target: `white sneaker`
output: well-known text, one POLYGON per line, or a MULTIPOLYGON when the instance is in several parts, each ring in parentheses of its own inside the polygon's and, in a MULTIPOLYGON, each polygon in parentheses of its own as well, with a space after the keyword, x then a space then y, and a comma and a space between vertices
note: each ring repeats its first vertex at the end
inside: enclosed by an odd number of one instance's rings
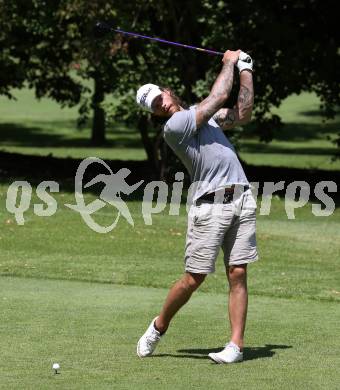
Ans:
POLYGON ((232 363, 241 362, 243 359, 243 352, 241 352, 239 347, 234 343, 230 341, 221 352, 217 353, 209 353, 209 357, 214 361, 219 364, 226 363, 232 363))
POLYGON ((154 324, 154 323, 157 318, 158 317, 154 318, 146 331, 143 335, 139 340, 137 346, 137 354, 140 358, 145 357, 152 355, 152 354, 156 348, 157 345, 161 338, 161 336, 160 332, 155 329, 154 324))

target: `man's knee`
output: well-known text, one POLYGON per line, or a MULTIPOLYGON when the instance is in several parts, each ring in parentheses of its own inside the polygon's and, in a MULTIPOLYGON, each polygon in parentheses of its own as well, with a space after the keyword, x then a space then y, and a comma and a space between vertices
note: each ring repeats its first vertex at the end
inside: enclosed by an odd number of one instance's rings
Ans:
POLYGON ((205 279, 206 275, 204 274, 186 273, 182 279, 182 281, 183 287, 190 291, 195 291, 202 283, 205 279))
POLYGON ((230 266, 227 271, 228 275, 230 286, 236 286, 240 285, 242 286, 246 285, 247 279, 247 266, 245 263, 244 265, 234 266, 230 266))

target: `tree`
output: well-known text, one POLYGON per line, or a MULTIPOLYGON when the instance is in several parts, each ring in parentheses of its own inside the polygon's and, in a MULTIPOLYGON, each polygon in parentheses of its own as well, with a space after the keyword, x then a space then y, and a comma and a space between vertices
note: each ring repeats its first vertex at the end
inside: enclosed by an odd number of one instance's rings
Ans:
MULTIPOLYGON (((333 117, 340 102, 339 77, 340 55, 337 37, 338 19, 334 9, 334 2, 327 0, 299 0, 294 2, 287 0, 277 0, 269 2, 264 0, 253 1, 247 0, 240 3, 229 1, 204 1, 206 22, 211 26, 211 34, 205 37, 204 44, 224 47, 227 41, 228 47, 250 50, 255 59, 255 66, 256 106, 255 115, 258 123, 263 124, 268 120, 268 113, 271 106, 278 106, 282 100, 293 93, 298 94, 302 91, 314 91, 321 99, 322 103, 321 108, 325 117, 333 117)), ((271 127, 266 126, 258 128, 260 137, 265 140, 270 140, 272 136, 271 127)))
MULTIPOLYGON (((19 87, 20 88, 25 79, 24 72, 22 68, 18 63, 16 56, 16 49, 15 45, 10 38, 11 27, 11 23, 7 20, 1 20, 0 39, 0 94, 8 96, 9 98, 13 96, 10 94, 11 88, 19 87)), ((4 15, 4 5, 0 2, 0 15, 4 15)))
MULTIPOLYGON (((332 116, 339 103, 339 52, 337 42, 337 20, 331 0, 275 0, 270 2, 263 0, 245 0, 241 3, 225 0, 182 1, 176 0, 137 0, 133 2, 95 0, 91 2, 80 0, 69 1, 35 0, 9 0, 4 3, 0 17, 4 23, 4 28, 0 35, 0 43, 7 44, 0 57, 0 69, 4 69, 5 78, 1 78, 0 93, 9 93, 11 86, 21 86, 25 79, 36 92, 37 96, 50 96, 62 104, 75 104, 81 102, 81 121, 86 120, 93 109, 92 142, 99 145, 105 141, 106 110, 103 106, 105 96, 112 93, 117 101, 109 109, 110 117, 123 120, 138 128, 150 162, 157 166, 159 160, 157 148, 159 137, 156 126, 149 115, 138 109, 135 104, 135 90, 146 81, 171 86, 190 103, 206 96, 220 67, 220 58, 201 53, 114 34, 99 41, 93 40, 92 27, 98 19, 114 20, 118 28, 199 46, 212 47, 218 50, 242 48, 251 52, 255 59, 255 84, 256 92, 255 119, 258 124, 257 131, 261 139, 269 141, 272 136, 273 123, 279 123, 279 118, 269 115, 270 107, 279 105, 283 99, 293 93, 304 91, 314 91, 322 100, 322 109, 325 115, 332 116), (79 77, 93 82, 93 89, 81 84, 79 77), (73 63, 80 63, 80 68, 76 72, 69 67, 73 63)), ((227 104, 232 106, 236 91, 227 104)))
MULTIPOLYGON (((270 107, 279 105, 289 95, 303 91, 313 91, 321 98, 322 104, 321 108, 325 117, 332 117, 340 101, 338 85, 339 77, 339 51, 337 47, 337 21, 332 5, 318 0, 304 0, 295 2, 278 0, 272 2, 247 0, 241 4, 230 1, 218 1, 206 0, 200 3, 171 1, 171 7, 169 1, 148 2, 148 6, 142 7, 141 18, 149 22, 138 26, 140 32, 176 41, 185 42, 199 46, 212 47, 218 50, 241 48, 251 53, 255 59, 255 71, 254 75, 256 94, 255 116, 256 132, 262 141, 271 141, 273 130, 282 122, 277 115, 270 115, 270 107)), ((190 102, 194 102, 203 98, 207 95, 220 67, 220 61, 216 58, 183 49, 162 47, 138 41, 130 41, 128 47, 129 53, 134 69, 138 69, 138 75, 131 70, 123 85, 129 85, 128 94, 125 94, 123 107, 125 114, 121 116, 124 120, 135 121, 136 115, 140 118, 138 127, 151 128, 151 120, 146 118, 144 113, 137 110, 134 101, 134 92, 137 86, 152 80, 157 83, 170 85, 190 102), (147 62, 147 67, 141 66, 147 62)), ((227 105, 232 106, 235 101, 237 89, 236 87, 227 105)), ((117 107, 112 111, 115 118, 123 110, 117 107)), ((237 130, 236 135, 243 133, 237 130)))
POLYGON ((115 16, 115 9, 107 1, 99 0, 92 2, 80 0, 70 2, 66 1, 37 0, 23 1, 7 1, 3 4, 1 17, 5 22, 6 29, 1 33, 1 42, 6 45, 0 60, 0 69, 5 68, 4 76, 0 85, 0 92, 9 94, 10 88, 14 86, 21 87, 24 81, 35 90, 37 97, 47 96, 52 98, 62 105, 74 105, 82 102, 81 113, 87 112, 85 107, 93 108, 92 143, 98 145, 105 143, 105 113, 102 107, 104 96, 114 88, 119 79, 117 72, 119 61, 112 61, 111 57, 116 54, 124 57, 124 51, 109 52, 114 47, 109 39, 94 41, 92 31, 94 23, 105 16, 110 18, 115 16), (84 85, 83 80, 92 80, 93 88, 84 85), (79 65, 76 73, 71 65, 75 63, 79 65), (92 93, 90 101, 87 96, 92 93))

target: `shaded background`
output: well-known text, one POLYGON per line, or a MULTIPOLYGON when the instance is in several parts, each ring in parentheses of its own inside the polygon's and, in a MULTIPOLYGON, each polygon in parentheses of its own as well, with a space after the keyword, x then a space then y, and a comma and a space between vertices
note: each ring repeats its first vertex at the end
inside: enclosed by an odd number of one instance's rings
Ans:
MULTIPOLYGON (((178 167, 178 162, 163 142, 159 126, 150 115, 140 110, 135 103, 135 91, 142 83, 151 82, 172 87, 189 104, 206 97, 221 65, 220 58, 198 52, 116 34, 98 40, 93 37, 93 26, 97 20, 106 20, 121 29, 221 51, 240 48, 251 53, 255 60, 255 105, 252 123, 246 127, 238 128, 227 134, 234 142, 238 142, 247 164, 264 165, 276 165, 287 166, 285 155, 295 154, 300 161, 296 167, 305 168, 339 169, 339 165, 330 163, 331 158, 338 156, 339 128, 336 115, 339 105, 339 50, 337 36, 337 20, 333 1, 245 1, 240 4, 230 1, 133 1, 35 1, 5 1, 1 3, 0 62, 0 94, 12 98, 19 97, 18 105, 10 105, 2 99, 0 140, 4 147, 22 144, 33 147, 27 154, 35 154, 42 145, 51 147, 47 154, 61 154, 57 150, 64 149, 69 157, 85 157, 87 146, 111 147, 113 154, 102 154, 95 149, 96 155, 111 159, 146 160, 157 178, 171 179, 171 167, 178 167), (74 111, 58 112, 46 101, 37 106, 28 88, 39 98, 46 97, 55 101, 61 107, 74 107, 74 111), (304 92, 299 99, 291 99, 281 111, 276 109, 287 97, 304 92), (315 160, 307 158, 302 163, 301 156, 315 155, 315 160), (327 162, 320 164, 320 156, 327 156, 327 162), (282 118, 290 123, 282 128, 282 118), (73 152, 85 147, 81 155, 73 152), (77 126, 85 131, 76 133, 77 126), (115 154, 120 148, 125 149, 122 153, 115 154), (46 121, 38 125, 37 119, 46 121), (281 163, 275 157, 281 155, 281 163), (275 139, 270 146, 265 144, 275 139), (293 113, 290 118, 284 114, 293 113)), ((236 76, 232 95, 225 106, 233 106, 238 90, 238 80, 236 76)))

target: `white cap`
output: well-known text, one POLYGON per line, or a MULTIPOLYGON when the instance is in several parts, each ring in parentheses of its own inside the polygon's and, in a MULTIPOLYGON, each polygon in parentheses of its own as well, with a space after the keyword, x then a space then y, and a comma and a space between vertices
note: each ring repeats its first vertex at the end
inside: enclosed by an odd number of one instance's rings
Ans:
POLYGON ((161 89, 156 85, 154 84, 150 84, 150 83, 144 85, 138 89, 136 96, 136 102, 142 107, 152 112, 152 110, 151 105, 154 99, 162 93, 161 89))

